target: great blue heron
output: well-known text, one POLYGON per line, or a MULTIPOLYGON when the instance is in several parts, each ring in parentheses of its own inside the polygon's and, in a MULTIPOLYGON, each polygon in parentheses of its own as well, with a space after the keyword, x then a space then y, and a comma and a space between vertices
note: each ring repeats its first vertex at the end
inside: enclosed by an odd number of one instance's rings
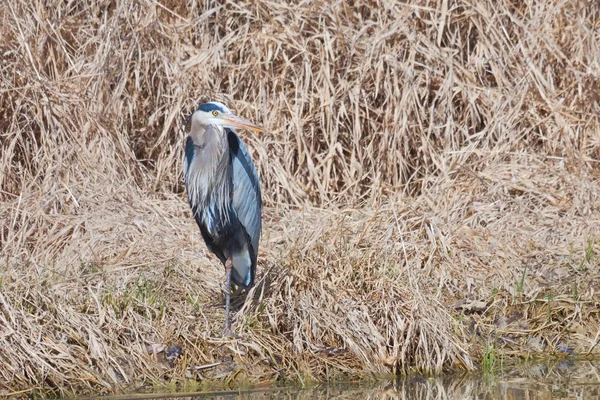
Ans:
POLYGON ((249 121, 233 114, 224 104, 216 102, 209 102, 201 105, 191 116, 191 129, 185 146, 184 176, 190 207, 208 249, 216 255, 224 265, 226 273, 225 294, 226 303, 224 336, 231 335, 231 325, 229 316, 230 294, 231 283, 243 288, 249 288, 254 284, 257 256, 261 231, 262 206, 261 191, 258 175, 249 152, 233 129, 242 128, 263 132, 260 128, 249 121))

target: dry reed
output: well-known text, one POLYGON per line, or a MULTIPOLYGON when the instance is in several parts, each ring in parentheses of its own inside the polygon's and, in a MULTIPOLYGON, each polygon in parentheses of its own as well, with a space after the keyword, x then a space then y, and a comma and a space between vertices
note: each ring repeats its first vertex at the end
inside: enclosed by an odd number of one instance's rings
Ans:
POLYGON ((488 2, 483 0, 322 2, 121 0, 94 2, 16 0, 0 3, 0 395, 30 389, 73 393, 116 392, 157 385, 264 385, 284 380, 300 381, 370 377, 411 371, 436 372, 451 368, 476 369, 491 349, 505 355, 571 350, 578 354, 593 354, 600 336, 597 244, 600 237, 600 167, 600 10, 595 1, 541 0, 488 2), (231 341, 215 339, 224 318, 219 288, 223 268, 207 253, 188 211, 182 185, 182 120, 202 98, 225 101, 233 110, 267 128, 261 137, 242 133, 260 172, 266 206, 257 285, 247 296, 236 295, 234 326, 240 338, 231 341), (169 361, 166 346, 182 345, 182 355, 169 361))

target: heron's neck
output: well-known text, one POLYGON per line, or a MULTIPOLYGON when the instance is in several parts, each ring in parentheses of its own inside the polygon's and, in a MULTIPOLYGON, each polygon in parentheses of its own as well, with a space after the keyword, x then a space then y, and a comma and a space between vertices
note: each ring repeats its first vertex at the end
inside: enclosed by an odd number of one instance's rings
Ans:
POLYGON ((195 145, 202 147, 207 146, 214 145, 218 143, 222 143, 224 136, 224 129, 222 126, 214 125, 210 125, 206 126, 202 125, 196 125, 191 128, 190 135, 195 145))
POLYGON ((200 154, 204 165, 216 167, 216 166, 222 159, 227 152, 228 148, 228 142, 223 127, 214 125, 207 126, 198 126, 191 130, 190 135, 195 145, 200 148, 200 154))
POLYGON ((190 171, 191 175, 188 179, 196 180, 193 191, 193 196, 201 203, 212 201, 225 204, 229 199, 230 184, 229 157, 229 147, 227 137, 223 127, 210 125, 203 127, 198 127, 190 132, 190 136, 197 149, 190 171))

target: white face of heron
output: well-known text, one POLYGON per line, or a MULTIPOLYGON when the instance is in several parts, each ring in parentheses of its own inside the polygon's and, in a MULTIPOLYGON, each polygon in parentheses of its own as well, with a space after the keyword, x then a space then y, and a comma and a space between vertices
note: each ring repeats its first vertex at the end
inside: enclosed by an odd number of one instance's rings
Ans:
POLYGON ((219 112, 215 110, 215 111, 208 112, 200 110, 194 112, 192 119, 192 123, 194 123, 201 127, 205 127, 209 125, 223 126, 224 122, 219 116, 219 112))
POLYGON ((220 127, 234 129, 248 129, 259 132, 262 132, 263 130, 251 122, 234 114, 223 104, 216 102, 206 103, 206 104, 214 107, 201 107, 196 111, 194 113, 192 117, 192 123, 201 127, 205 127, 209 125, 219 126, 220 127))

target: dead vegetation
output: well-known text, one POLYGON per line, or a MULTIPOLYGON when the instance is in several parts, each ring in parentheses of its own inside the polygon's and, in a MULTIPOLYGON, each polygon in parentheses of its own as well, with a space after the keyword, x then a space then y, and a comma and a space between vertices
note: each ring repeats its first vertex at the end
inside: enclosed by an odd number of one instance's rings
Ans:
POLYGON ((214 1, 195 2, 127 0, 92 2, 19 0, 0 4, 0 394, 31 390, 100 393, 159 386, 264 385, 280 382, 372 377, 393 373, 489 367, 490 355, 554 354, 569 351, 581 355, 597 353, 600 285, 597 253, 600 225, 599 153, 600 137, 600 12, 595 1, 391 1, 320 2, 214 1), (181 173, 183 134, 179 123, 203 97, 225 101, 233 110, 267 128, 263 136, 242 135, 252 151, 263 183, 266 206, 258 284, 247 296, 236 296, 234 326, 241 338, 230 341, 215 339, 222 325, 221 265, 207 254, 184 199, 181 173), (168 346, 182 346, 181 356, 169 359, 168 346))

